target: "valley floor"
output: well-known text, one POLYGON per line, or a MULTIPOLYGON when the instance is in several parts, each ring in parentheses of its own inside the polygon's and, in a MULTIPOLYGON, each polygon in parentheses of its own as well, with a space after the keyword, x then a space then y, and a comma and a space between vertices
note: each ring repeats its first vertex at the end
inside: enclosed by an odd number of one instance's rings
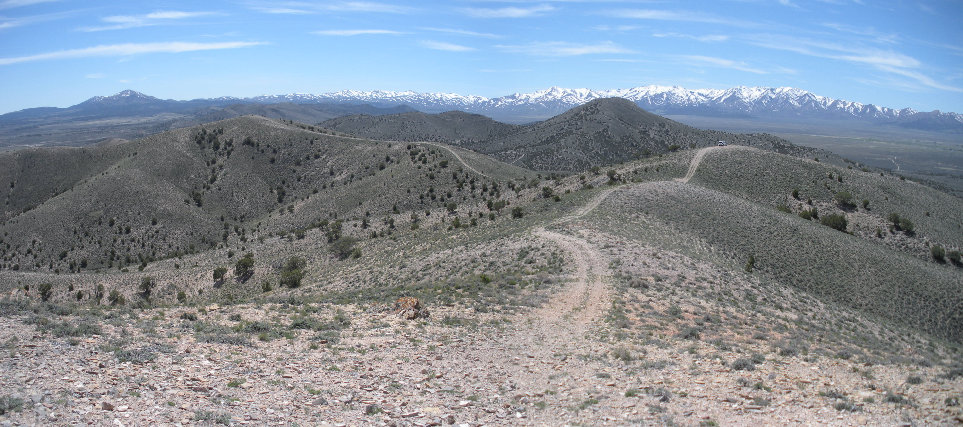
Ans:
MULTIPOLYGON (((377 304, 267 303, 108 310, 97 314, 57 313, 23 300, 5 301, 0 322, 4 334, 0 361, 0 425, 92 424, 109 425, 249 424, 254 425, 748 425, 950 425, 962 422, 963 376, 935 363, 872 363, 834 350, 831 340, 805 348, 789 346, 783 318, 770 311, 751 312, 712 293, 712 286, 730 289, 757 289, 764 286, 750 276, 728 274, 678 253, 625 241, 594 228, 587 216, 618 188, 601 191, 574 213, 524 235, 562 251, 565 265, 549 288, 530 292, 548 300, 539 306, 512 312, 480 310, 477 305, 428 306, 430 317, 404 321, 390 307, 377 304), (663 281, 679 277, 671 286, 663 281)), ((775 291, 789 304, 806 302, 806 298, 786 289, 775 291)), ((914 350, 891 349, 912 359, 914 350)), ((697 154, 687 177, 699 166, 697 154)))

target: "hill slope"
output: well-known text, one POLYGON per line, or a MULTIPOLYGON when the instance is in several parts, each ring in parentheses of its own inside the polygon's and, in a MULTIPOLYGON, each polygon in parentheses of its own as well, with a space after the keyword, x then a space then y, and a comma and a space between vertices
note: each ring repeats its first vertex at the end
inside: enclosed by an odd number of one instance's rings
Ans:
POLYGON ((437 114, 428 114, 417 112, 378 116, 364 115, 353 115, 336 118, 323 122, 320 126, 342 132, 378 140, 417 141, 431 141, 451 143, 468 146, 470 144, 510 135, 520 127, 498 122, 484 116, 454 111, 437 114))
MULTIPOLYGON (((480 202, 500 195, 498 184, 529 176, 529 172, 471 155, 459 156, 444 147, 429 145, 403 145, 332 136, 259 117, 242 117, 193 128, 181 129, 107 148, 124 156, 101 156, 102 162, 93 162, 76 155, 74 164, 88 169, 68 170, 59 181, 45 178, 43 169, 10 167, 5 183, 13 208, 0 224, 3 235, 0 251, 4 267, 37 270, 74 270, 86 268, 118 267, 212 248, 229 240, 309 228, 340 219, 357 218, 383 219, 385 213, 442 208, 450 203, 480 202), (461 164, 467 157, 473 166, 461 164)), ((36 157, 35 163, 60 165, 77 150, 54 149, 0 155, 0 163, 24 163, 26 157, 36 157)))
POLYGON ((351 133, 368 138, 389 140, 399 135, 404 140, 424 137, 457 145, 492 156, 506 162, 537 170, 576 172, 676 150, 714 145, 722 139, 730 144, 748 145, 796 155, 831 155, 816 150, 801 148, 769 135, 739 134, 696 129, 644 111, 628 100, 617 98, 610 98, 591 101, 545 121, 523 126, 509 126, 474 116, 469 130, 453 130, 454 126, 463 125, 464 121, 454 121, 452 117, 469 117, 462 113, 444 113, 434 116, 417 113, 381 117, 351 116, 324 122, 322 126, 341 132, 351 133))

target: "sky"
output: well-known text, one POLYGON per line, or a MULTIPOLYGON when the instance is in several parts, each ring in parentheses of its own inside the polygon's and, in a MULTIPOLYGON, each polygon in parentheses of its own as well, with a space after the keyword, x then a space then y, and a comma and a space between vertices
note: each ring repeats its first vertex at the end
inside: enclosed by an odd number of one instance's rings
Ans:
POLYGON ((200 1, 0 0, 0 113, 41 106, 68 107, 92 97, 131 89, 167 100, 297 93, 323 93, 344 90, 408 90, 494 97, 555 87, 609 89, 654 85, 723 89, 736 86, 797 87, 823 96, 894 108, 963 112, 963 1, 810 0, 620 1, 569 0, 565 1, 484 0, 408 1, 200 1))

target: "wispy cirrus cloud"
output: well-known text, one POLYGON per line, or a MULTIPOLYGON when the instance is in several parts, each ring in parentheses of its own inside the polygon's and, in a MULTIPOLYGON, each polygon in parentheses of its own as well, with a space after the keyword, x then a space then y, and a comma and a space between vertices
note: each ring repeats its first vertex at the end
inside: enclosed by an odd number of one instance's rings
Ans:
POLYGON ((714 24, 748 28, 753 28, 763 26, 759 23, 728 17, 718 16, 701 12, 678 10, 640 9, 616 9, 601 11, 601 15, 617 18, 644 20, 690 22, 708 24, 714 24))
POLYGON ((768 72, 757 68, 752 67, 744 62, 731 60, 723 58, 695 55, 680 55, 679 58, 686 62, 708 65, 756 74, 768 74, 768 72))
POLYGON ((592 28, 597 31, 614 32, 626 32, 638 30, 642 28, 642 27, 634 25, 599 25, 592 28))
POLYGON ((745 37, 749 43, 757 46, 777 50, 781 50, 814 57, 837 60, 871 67, 877 70, 911 79, 920 85, 936 89, 958 92, 963 92, 963 88, 941 83, 922 72, 923 64, 917 59, 905 54, 889 49, 871 48, 866 46, 842 44, 794 36, 775 34, 758 34, 745 37))
POLYGON ((610 41, 595 43, 577 43, 553 41, 555 42, 536 42, 519 45, 497 45, 496 47, 506 52, 524 54, 535 56, 576 56, 598 54, 623 54, 634 53, 633 51, 610 41))
POLYGON ((72 12, 59 12, 55 13, 29 16, 24 16, 13 18, 8 18, 0 17, 0 31, 13 28, 30 25, 43 22, 62 19, 72 15, 72 12))
POLYGON ((28 6, 36 4, 55 2, 60 0, 5 0, 0 2, 0 10, 28 6))
POLYGON ((327 12, 360 12, 404 14, 414 11, 411 7, 379 2, 355 1, 326 2, 318 3, 296 1, 285 1, 281 2, 261 2, 249 4, 249 8, 262 13, 275 14, 306 15, 327 12))
POLYGON ((475 37, 495 39, 499 38, 503 38, 503 36, 497 34, 489 33, 485 33, 465 30, 448 28, 422 27, 420 29, 427 31, 439 32, 443 33, 466 36, 475 37))
POLYGON ((158 11, 142 15, 126 15, 110 16, 100 19, 107 25, 79 28, 80 31, 91 32, 117 30, 160 25, 169 24, 181 20, 213 15, 215 15, 215 12, 205 12, 165 11, 158 11))
POLYGON ((330 36, 347 36, 370 35, 400 35, 405 33, 393 30, 375 29, 349 29, 347 30, 321 30, 312 32, 312 34, 330 36))
POLYGON ((539 16, 556 10, 555 7, 547 4, 535 5, 537 6, 523 7, 483 8, 467 8, 461 9, 464 13, 472 17, 481 18, 523 18, 539 16))
POLYGON ((200 51, 230 49, 249 47, 268 44, 261 42, 230 42, 208 43, 184 42, 157 42, 155 43, 132 43, 108 45, 103 45, 86 48, 63 50, 26 56, 0 58, 0 66, 22 63, 52 60, 97 57, 120 57, 154 53, 178 53, 200 51))
POLYGON ((447 42, 433 41, 429 40, 425 40, 420 42, 421 45, 427 48, 434 50, 446 51, 453 52, 464 52, 473 51, 477 49, 471 47, 447 42))
POLYGON ((900 37, 898 34, 879 31, 871 27, 864 28, 833 22, 822 23, 822 26, 841 32, 863 37, 864 39, 875 43, 892 44, 899 43, 900 37))
POLYGON ((703 42, 723 42, 729 40, 731 36, 725 35, 698 35, 686 34, 671 32, 665 33, 655 33, 651 36, 658 38, 680 38, 693 40, 703 42))

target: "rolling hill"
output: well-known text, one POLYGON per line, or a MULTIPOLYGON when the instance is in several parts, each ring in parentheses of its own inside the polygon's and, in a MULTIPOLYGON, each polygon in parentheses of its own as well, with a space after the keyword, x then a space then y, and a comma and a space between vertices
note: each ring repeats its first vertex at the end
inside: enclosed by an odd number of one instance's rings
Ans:
POLYGON ((462 113, 347 117, 333 121, 352 133, 289 121, 245 116, 84 148, 41 148, 0 153, 0 188, 7 194, 0 226, 0 323, 7 332, 0 372, 0 419, 24 424, 101 423, 118 416, 132 422, 262 423, 563 424, 770 424, 775 422, 829 424, 950 424, 963 415, 958 405, 963 387, 962 199, 905 178, 860 167, 765 135, 739 135, 693 129, 645 112, 626 100, 603 98, 543 122, 517 127, 462 113), (548 170, 577 170, 572 175, 533 171, 501 160, 548 170))
POLYGON ((826 152, 799 147, 769 135, 737 134, 696 129, 644 111, 628 100, 616 98, 591 101, 545 121, 523 126, 509 126, 476 116, 467 129, 451 117, 469 117, 463 113, 444 113, 434 116, 424 114, 374 117, 366 116, 350 116, 324 122, 320 126, 340 132, 355 134, 365 138, 382 139, 418 140, 423 137, 461 146, 474 151, 487 154, 506 162, 537 170, 575 172, 586 170, 594 166, 613 164, 672 151, 714 145, 722 139, 730 144, 754 146, 796 155, 834 157, 826 152))
POLYGON ((440 209, 448 203, 476 202, 499 193, 497 183, 526 178, 530 172, 480 159, 474 168, 462 167, 452 151, 432 145, 406 145, 358 140, 330 135, 268 119, 250 116, 167 132, 131 142, 87 149, 41 149, 0 154, 0 162, 11 165, 4 178, 8 206, 0 227, 4 234, 0 255, 6 268, 58 271, 118 267, 205 250, 232 239, 245 239, 250 234, 294 232, 339 219, 381 218, 386 212, 440 209))

